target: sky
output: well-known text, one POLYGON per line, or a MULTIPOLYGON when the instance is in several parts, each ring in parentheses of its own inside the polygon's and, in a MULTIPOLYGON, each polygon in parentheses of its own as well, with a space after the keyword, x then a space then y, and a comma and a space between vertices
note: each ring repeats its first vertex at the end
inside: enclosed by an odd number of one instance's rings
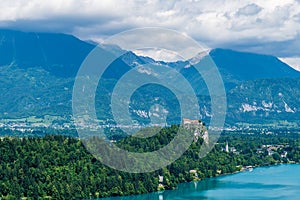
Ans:
POLYGON ((1 28, 14 29, 25 31, 44 32, 59 32, 71 34, 85 40, 91 39, 100 42, 104 40, 111 35, 134 28, 149 27, 159 27, 173 29, 188 35, 211 48, 227 48, 236 50, 253 52, 265 54, 270 54, 278 57, 287 62, 296 68, 300 66, 300 0, 183 0, 172 1, 154 0, 66 0, 53 0, 49 1, 33 0, 1 0, 0 25, 1 28))

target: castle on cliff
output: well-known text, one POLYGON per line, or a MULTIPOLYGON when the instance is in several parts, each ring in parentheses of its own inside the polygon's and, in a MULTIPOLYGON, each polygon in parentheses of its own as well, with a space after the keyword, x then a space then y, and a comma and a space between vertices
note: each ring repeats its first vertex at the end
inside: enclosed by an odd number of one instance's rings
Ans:
POLYGON ((194 131, 194 140, 195 142, 198 141, 199 137, 202 137, 205 143, 208 144, 209 139, 208 134, 208 132, 204 124, 204 123, 199 120, 195 120, 184 118, 183 117, 182 123, 183 127, 189 129, 193 129, 194 131))

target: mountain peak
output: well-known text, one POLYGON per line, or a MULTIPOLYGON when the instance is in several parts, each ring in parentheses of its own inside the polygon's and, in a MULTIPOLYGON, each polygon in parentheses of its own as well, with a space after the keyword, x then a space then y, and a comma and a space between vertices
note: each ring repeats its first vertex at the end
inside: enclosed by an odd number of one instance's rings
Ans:
POLYGON ((40 66, 57 75, 62 76, 74 76, 85 57, 95 46, 80 40, 74 36, 60 33, 37 33, 8 30, 0 30, 0 36, 1 40, 0 45, 0 66, 9 65, 13 63, 21 68, 40 66))
POLYGON ((210 55, 218 67, 220 71, 226 74, 234 74, 237 79, 247 80, 251 80, 265 78, 273 78, 296 77, 300 77, 300 73, 299 72, 280 60, 275 56, 244 52, 240 52, 232 50, 226 49, 217 48, 210 51, 210 55))

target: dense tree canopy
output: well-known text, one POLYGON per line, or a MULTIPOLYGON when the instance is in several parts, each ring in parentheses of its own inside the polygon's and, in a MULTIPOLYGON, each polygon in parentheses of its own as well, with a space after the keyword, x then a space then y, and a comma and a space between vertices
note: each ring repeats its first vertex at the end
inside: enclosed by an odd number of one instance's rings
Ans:
MULTIPOLYGON (((165 189, 175 189, 178 183, 196 180, 195 174, 190 173, 190 170, 197 170, 198 180, 216 176, 220 174, 232 173, 240 170, 241 166, 254 165, 252 166, 268 165, 283 162, 300 162, 299 138, 288 136, 280 137, 276 136, 229 134, 224 134, 211 152, 205 158, 199 158, 198 153, 203 140, 200 139, 192 144, 182 157, 172 164, 155 172, 142 174, 127 173, 114 170, 104 165, 92 156, 85 148, 80 140, 71 137, 58 135, 49 135, 41 137, 26 137, 22 138, 12 137, 5 137, 0 140, 0 197, 4 199, 19 199, 24 196, 30 199, 72 199, 93 198, 113 196, 138 194, 157 191, 159 183, 159 175, 164 176, 163 185, 165 189), (267 152, 257 153, 257 149, 266 144, 284 144, 283 148, 278 148, 271 156, 267 152), (226 140, 231 147, 235 147, 238 153, 224 151, 226 140), (285 151, 288 151, 287 157, 283 159, 280 155, 285 151)), ((171 127, 162 129, 160 133, 148 139, 142 139, 135 137, 129 137, 116 142, 119 146, 130 151, 135 151, 140 152, 156 150, 167 144, 176 134, 178 126, 171 127)))

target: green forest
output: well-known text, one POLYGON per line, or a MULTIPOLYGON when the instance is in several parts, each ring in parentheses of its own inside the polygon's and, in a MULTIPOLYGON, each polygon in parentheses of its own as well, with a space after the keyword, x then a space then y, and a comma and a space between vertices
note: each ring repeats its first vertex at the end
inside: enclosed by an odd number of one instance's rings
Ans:
MULTIPOLYGON (((139 194, 152 192, 161 189, 175 189, 179 183, 194 181, 240 171, 243 166, 256 166, 271 165, 279 163, 300 163, 300 140, 298 134, 276 135, 270 135, 230 133, 224 133, 212 150, 205 158, 199 158, 199 149, 203 142, 201 138, 192 144, 183 156, 167 167, 150 173, 128 173, 114 170, 102 164, 87 151, 81 140, 70 136, 54 135, 48 135, 40 137, 2 137, 0 141, 0 198, 5 199, 84 199, 139 194), (159 176, 164 176, 163 188, 159 187, 159 176), (197 170, 197 177, 189 170, 197 170), (227 142, 229 146, 229 151, 224 150, 227 142), (267 149, 272 149, 271 153, 267 149), (286 152, 286 156, 281 156, 286 152)), ((178 129, 177 124, 167 128, 163 128, 160 133, 148 139, 143 139, 135 137, 128 137, 115 142, 118 146, 131 151, 143 152, 156 150, 169 143, 171 139, 175 136, 178 129)))

